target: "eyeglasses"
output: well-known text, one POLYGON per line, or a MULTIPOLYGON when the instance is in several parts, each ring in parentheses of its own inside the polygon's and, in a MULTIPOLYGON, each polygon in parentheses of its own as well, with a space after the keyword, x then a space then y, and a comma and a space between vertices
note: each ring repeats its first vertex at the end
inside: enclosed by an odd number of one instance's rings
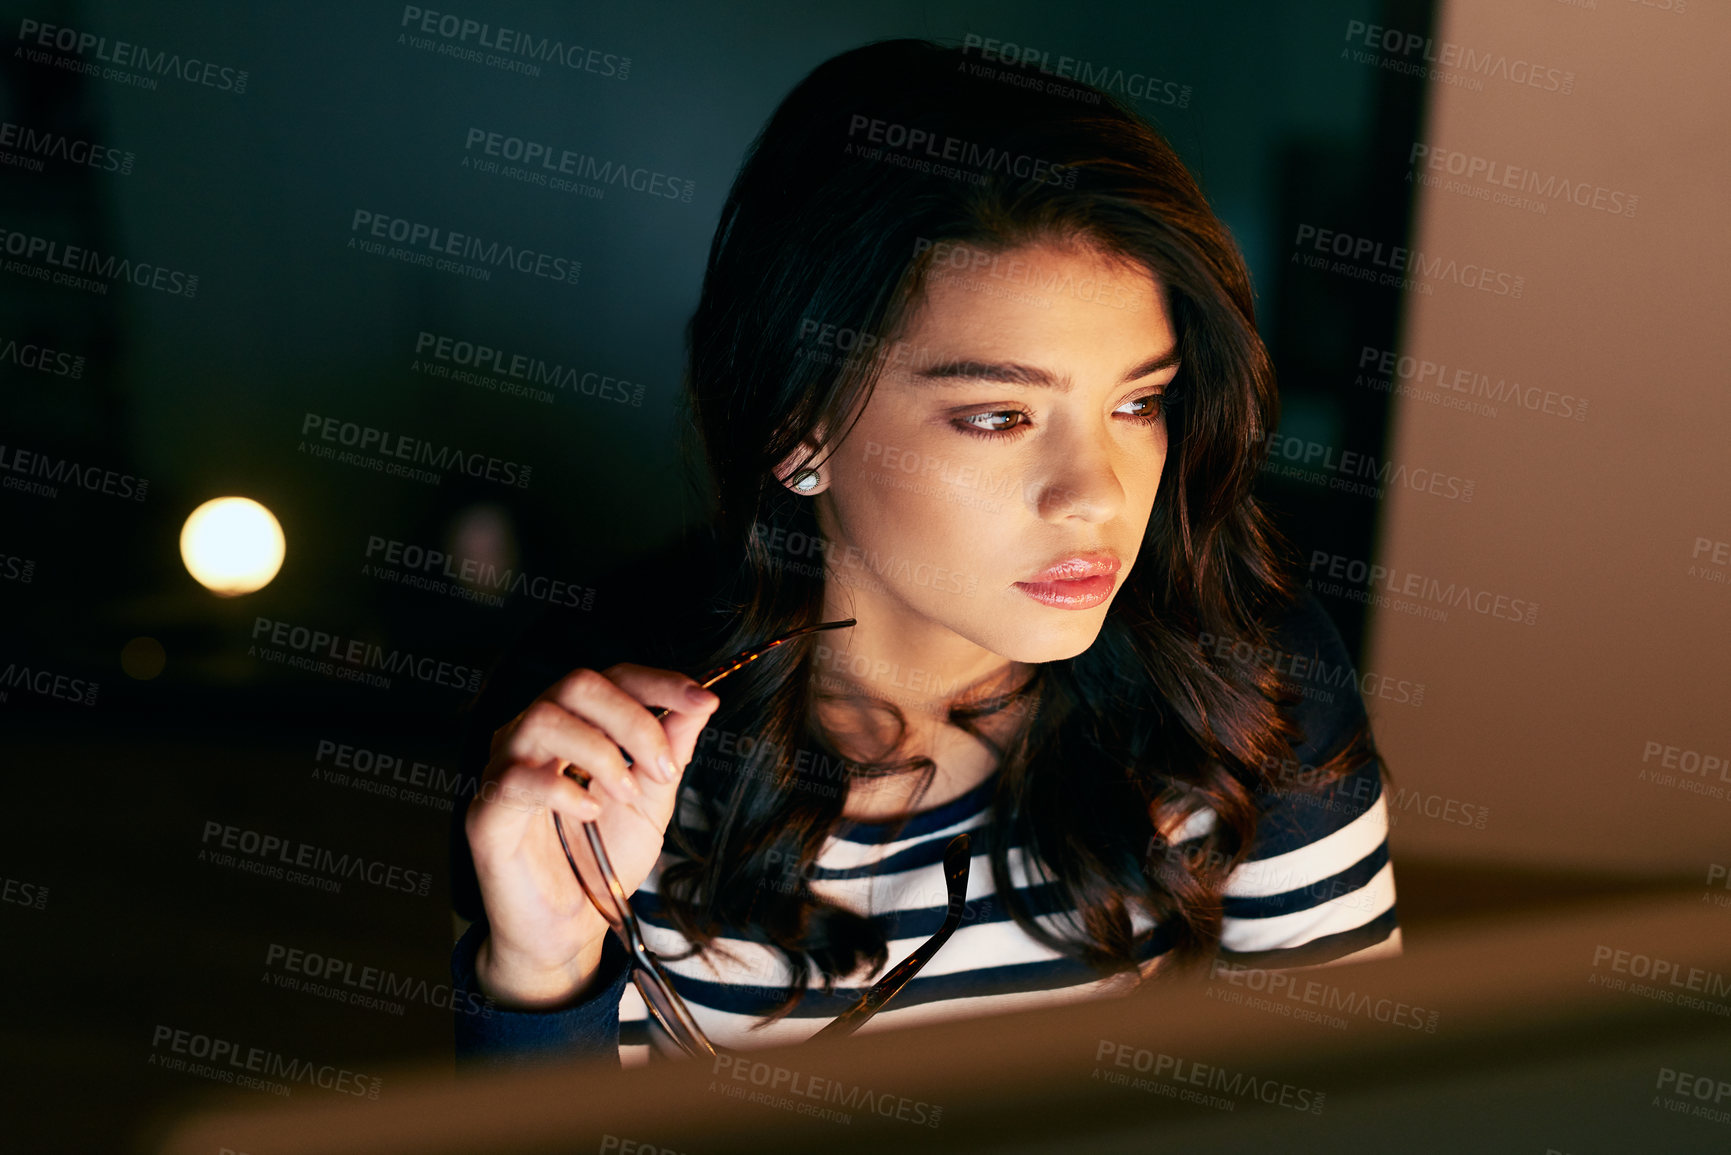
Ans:
MULTIPOLYGON (((606 893, 598 895, 578 868, 558 813, 553 811, 553 822, 562 848, 576 880, 626 948, 634 981, 648 1008, 665 1032, 691 1057, 712 1057, 726 1053, 707 1037, 645 939, 639 921, 611 864, 596 821, 583 822, 585 837, 606 882, 606 893)), ((947 844, 944 859, 948 904, 945 920, 939 930, 867 991, 851 1007, 812 1036, 812 1040, 850 1035, 880 1010, 932 958, 958 928, 963 915, 970 864, 970 835, 962 832, 947 844)), ((852 626, 857 622, 852 618, 798 628, 739 654, 707 674, 700 684, 707 688, 759 658, 768 651, 806 633, 852 626)), ((566 766, 563 772, 587 787, 589 779, 574 766, 566 766)), ((658 720, 670 712, 663 706, 650 711, 658 720)), ((630 755, 620 747, 628 766, 634 764, 630 755)))

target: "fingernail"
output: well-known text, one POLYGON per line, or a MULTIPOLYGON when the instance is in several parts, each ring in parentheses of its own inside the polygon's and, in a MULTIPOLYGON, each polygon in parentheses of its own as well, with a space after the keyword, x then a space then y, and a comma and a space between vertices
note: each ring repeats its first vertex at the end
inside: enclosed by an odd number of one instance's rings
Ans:
POLYGON ((708 706, 717 696, 707 689, 694 684, 688 686, 686 690, 686 696, 689 703, 695 706, 708 706))
POLYGON ((661 772, 661 780, 665 783, 669 783, 674 780, 678 772, 676 766, 668 755, 662 753, 658 758, 658 766, 661 772))
POLYGON ((627 801, 633 800, 641 797, 641 788, 635 780, 634 776, 628 774, 621 780, 628 796, 627 801))

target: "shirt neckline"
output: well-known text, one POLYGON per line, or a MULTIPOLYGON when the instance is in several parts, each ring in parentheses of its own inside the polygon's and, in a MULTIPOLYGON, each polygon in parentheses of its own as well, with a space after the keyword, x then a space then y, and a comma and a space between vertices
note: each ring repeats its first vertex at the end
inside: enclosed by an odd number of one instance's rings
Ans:
MULTIPOLYGON (((996 768, 985 780, 965 793, 932 809, 914 812, 901 826, 897 840, 916 837, 942 829, 985 809, 994 793, 1002 771, 996 768)), ((834 828, 835 836, 862 843, 880 843, 889 841, 888 834, 898 820, 890 819, 867 821, 842 820, 834 828)))

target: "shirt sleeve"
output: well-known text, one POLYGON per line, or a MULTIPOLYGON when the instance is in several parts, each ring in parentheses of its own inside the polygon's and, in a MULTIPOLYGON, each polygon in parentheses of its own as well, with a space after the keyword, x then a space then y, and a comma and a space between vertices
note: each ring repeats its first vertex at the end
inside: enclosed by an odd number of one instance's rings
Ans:
POLYGON ((544 1060, 609 1057, 618 1062, 620 1000, 631 975, 626 953, 613 934, 607 935, 595 984, 588 995, 569 1006, 547 1011, 503 1010, 480 997, 474 975, 476 954, 489 929, 484 918, 472 923, 454 946, 451 962, 454 1007, 481 1006, 482 1011, 455 1014, 456 1056, 460 1070, 544 1060))
POLYGON ((484 906, 465 829, 466 812, 488 765, 492 736, 553 684, 579 666, 601 670, 622 661, 689 672, 703 669, 709 649, 725 631, 729 616, 713 612, 706 592, 716 581, 717 559, 701 535, 679 539, 646 555, 628 557, 598 580, 593 611, 548 605, 521 626, 509 646, 489 668, 485 686, 463 709, 459 759, 448 828, 451 902, 455 913, 472 922, 483 918, 484 906))
POLYGON ((1314 784, 1315 766, 1346 746, 1367 718, 1356 673, 1338 629, 1315 595, 1306 590, 1276 633, 1279 669, 1303 696, 1293 710, 1304 736, 1295 744, 1293 761, 1272 773, 1273 786, 1257 797, 1263 810, 1249 856, 1229 877, 1225 890, 1220 958, 1238 965, 1267 969, 1292 969, 1401 954, 1394 876, 1388 848, 1389 819, 1379 757, 1366 758, 1356 769, 1319 790, 1314 784))

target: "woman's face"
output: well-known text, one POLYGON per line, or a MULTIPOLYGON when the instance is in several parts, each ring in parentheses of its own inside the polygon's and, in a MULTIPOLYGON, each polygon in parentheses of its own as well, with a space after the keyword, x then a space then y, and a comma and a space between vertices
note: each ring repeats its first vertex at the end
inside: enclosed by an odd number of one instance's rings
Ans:
POLYGON ((1073 657, 1091 645, 1135 561, 1157 494, 1168 444, 1161 394, 1178 371, 1176 338, 1164 289, 1148 271, 1093 248, 1042 244, 999 253, 940 245, 924 294, 858 421, 824 462, 826 484, 816 499, 819 524, 828 540, 826 606, 843 609, 875 632, 912 641, 935 625, 1011 661, 1037 663, 1073 657))

